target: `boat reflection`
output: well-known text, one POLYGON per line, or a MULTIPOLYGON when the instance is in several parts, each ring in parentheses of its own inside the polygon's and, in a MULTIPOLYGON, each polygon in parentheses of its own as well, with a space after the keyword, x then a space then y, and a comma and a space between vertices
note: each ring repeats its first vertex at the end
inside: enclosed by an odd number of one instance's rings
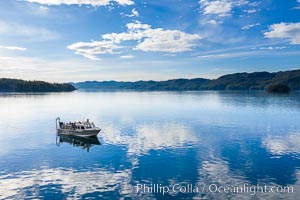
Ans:
POLYGON ((81 137, 69 135, 65 135, 63 134, 57 133, 56 138, 56 145, 59 146, 63 143, 68 143, 74 146, 75 147, 79 147, 83 149, 87 150, 88 153, 90 149, 90 148, 95 145, 102 145, 97 137, 81 137))

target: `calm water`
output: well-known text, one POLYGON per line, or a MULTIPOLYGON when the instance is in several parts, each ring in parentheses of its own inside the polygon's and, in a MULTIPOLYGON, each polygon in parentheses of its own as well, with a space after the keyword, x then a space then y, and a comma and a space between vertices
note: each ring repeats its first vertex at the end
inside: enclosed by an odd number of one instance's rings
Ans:
POLYGON ((300 93, 293 93, 287 96, 270 95, 263 92, 115 92, 89 92, 77 91, 70 93, 40 94, 0 94, 0 199, 140 199, 141 197, 149 199, 291 199, 299 198, 300 193, 300 93), (64 122, 89 118, 102 128, 99 138, 101 145, 97 145, 97 141, 78 141, 71 138, 60 138, 56 136, 54 119, 59 116, 64 122), (288 186, 293 187, 293 192, 272 192, 252 194, 248 193, 214 192, 207 190, 213 184, 220 186, 264 185, 281 187, 288 186), (172 190, 173 184, 198 186, 201 190, 197 192, 170 191, 166 194, 137 190, 137 184, 169 186, 172 190), (79 146, 85 144, 84 148, 79 146))

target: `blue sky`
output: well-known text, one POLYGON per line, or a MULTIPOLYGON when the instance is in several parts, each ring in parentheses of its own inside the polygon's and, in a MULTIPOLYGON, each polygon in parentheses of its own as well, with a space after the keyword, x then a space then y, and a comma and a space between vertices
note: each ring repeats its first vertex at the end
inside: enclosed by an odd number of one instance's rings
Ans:
POLYGON ((163 80, 175 78, 192 78, 196 77, 215 78, 224 74, 239 72, 290 70, 300 68, 300 0, 266 0, 262 1, 240 0, 171 0, 149 1, 125 0, 0 0, 0 77, 4 77, 61 82, 93 80, 120 80, 124 81, 145 80, 163 80))

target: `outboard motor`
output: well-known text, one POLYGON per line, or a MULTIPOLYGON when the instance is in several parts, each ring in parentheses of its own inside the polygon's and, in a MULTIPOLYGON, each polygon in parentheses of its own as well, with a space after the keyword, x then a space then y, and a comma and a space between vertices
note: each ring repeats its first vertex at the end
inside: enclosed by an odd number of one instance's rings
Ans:
POLYGON ((58 129, 57 125, 61 126, 60 118, 58 116, 56 119, 56 130, 58 130, 58 129))

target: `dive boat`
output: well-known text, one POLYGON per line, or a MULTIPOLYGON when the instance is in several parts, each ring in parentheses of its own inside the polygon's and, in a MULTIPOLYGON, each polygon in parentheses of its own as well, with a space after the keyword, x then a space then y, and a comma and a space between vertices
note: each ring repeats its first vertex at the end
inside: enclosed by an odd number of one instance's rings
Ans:
POLYGON ((86 137, 97 136, 98 134, 101 130, 100 128, 95 126, 94 123, 89 121, 89 119, 88 119, 85 121, 73 122, 69 122, 67 123, 61 122, 59 117, 57 117, 56 120, 56 125, 57 133, 68 135, 73 135, 77 136, 86 137))

